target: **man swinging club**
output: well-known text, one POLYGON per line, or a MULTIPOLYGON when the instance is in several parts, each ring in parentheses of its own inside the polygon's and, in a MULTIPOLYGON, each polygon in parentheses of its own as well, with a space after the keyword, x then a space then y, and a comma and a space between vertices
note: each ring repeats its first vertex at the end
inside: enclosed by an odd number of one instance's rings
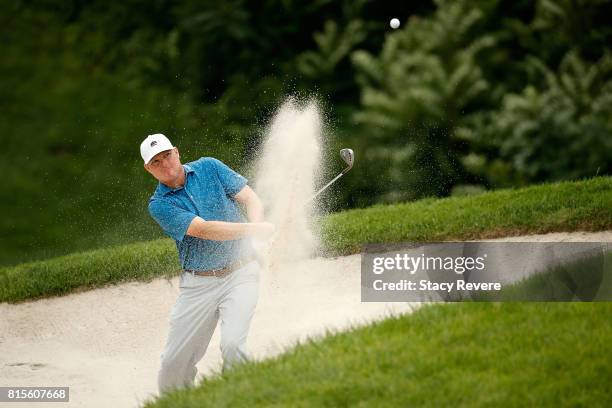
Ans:
POLYGON ((179 150, 162 134, 149 135, 141 144, 140 149, 145 169, 160 182, 149 201, 149 213, 167 234, 175 240, 182 269, 179 282, 180 293, 171 311, 168 337, 161 359, 158 381, 160 394, 170 389, 192 386, 197 373, 196 364, 204 355, 219 319, 221 323, 221 348, 224 371, 233 365, 247 360, 246 343, 247 334, 257 301, 260 269, 250 242, 251 236, 267 240, 274 232, 274 225, 264 221, 263 205, 257 195, 247 184, 247 180, 217 159, 205 157, 183 165, 180 161, 179 150), (244 219, 238 204, 245 205, 248 222, 244 219))

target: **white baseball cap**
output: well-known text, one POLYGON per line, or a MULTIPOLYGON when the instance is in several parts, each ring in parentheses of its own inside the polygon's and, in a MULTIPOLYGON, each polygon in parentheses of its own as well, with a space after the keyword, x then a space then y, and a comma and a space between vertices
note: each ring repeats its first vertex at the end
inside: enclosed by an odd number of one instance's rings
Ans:
POLYGON ((149 163, 150 160, 157 154, 163 151, 169 150, 175 148, 170 141, 165 135, 159 133, 150 135, 141 143, 140 148, 140 152, 145 164, 149 163))

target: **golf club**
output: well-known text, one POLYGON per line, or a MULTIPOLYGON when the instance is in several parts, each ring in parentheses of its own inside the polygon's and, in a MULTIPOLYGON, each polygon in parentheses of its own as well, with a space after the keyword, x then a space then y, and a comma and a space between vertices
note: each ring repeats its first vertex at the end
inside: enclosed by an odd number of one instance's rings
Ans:
MULTIPOLYGON (((345 148, 340 151, 340 156, 347 166, 333 179, 320 189, 311 197, 307 201, 302 204, 302 206, 306 206, 308 204, 332 184, 349 171, 353 167, 354 159, 354 153, 352 149, 348 148, 345 148)), ((265 259, 262 255, 262 252, 266 250, 264 249, 265 244, 259 244, 254 243, 256 250, 256 255, 261 265, 266 265, 265 259)), ((268 243, 276 241, 281 231, 277 231, 273 233, 272 237, 267 240, 268 243)))
POLYGON ((343 160, 347 165, 345 169, 333 179, 320 189, 311 197, 307 201, 306 203, 309 203, 332 184, 345 174, 353 167, 354 159, 354 153, 352 149, 348 148, 343 148, 345 149, 340 150, 340 155, 343 160))

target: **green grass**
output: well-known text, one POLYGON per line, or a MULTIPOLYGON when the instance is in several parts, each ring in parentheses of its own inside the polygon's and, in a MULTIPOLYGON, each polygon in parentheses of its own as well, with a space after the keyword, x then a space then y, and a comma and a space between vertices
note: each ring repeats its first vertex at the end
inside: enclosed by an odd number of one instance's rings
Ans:
POLYGON ((361 245, 368 243, 390 243, 416 241, 459 240, 492 238, 526 234, 581 230, 588 231, 606 230, 612 228, 612 177, 600 177, 583 181, 554 183, 533 186, 521 189, 494 191, 474 196, 439 199, 426 199, 411 203, 392 205, 380 205, 364 209, 351 210, 331 215, 326 219, 323 227, 326 247, 335 254, 359 253, 361 245))
POLYGON ((36 261, 0 269, 0 302, 12 302, 62 294, 99 287, 111 283, 118 283, 136 280, 149 280, 155 277, 173 277, 179 269, 175 246, 169 239, 151 241, 77 253, 59 257, 44 261, 36 261))
MULTIPOLYGON (((3 198, 0 202, 2 236, 0 240, 0 265, 5 266, 67 254, 78 251, 163 237, 162 233, 147 211, 148 200, 158 183, 143 168, 138 145, 148 133, 165 132, 180 149, 182 162, 188 162, 210 154, 233 164, 237 162, 213 140, 207 140, 197 121, 199 112, 191 112, 187 100, 162 89, 130 87, 120 79, 102 75, 96 76, 77 73, 67 82, 56 81, 45 89, 44 97, 31 96, 29 101, 23 100, 13 101, 14 106, 25 106, 18 113, 8 114, 0 123, 0 132, 9 137, 9 147, 0 152, 0 165, 5 181, 3 198), (172 100, 172 105, 159 102, 172 100)), ((23 81, 29 84, 22 95, 39 95, 48 78, 33 77, 23 81)), ((226 142, 228 149, 240 146, 226 142)))
MULTIPOLYGON (((226 406, 331 407, 345 406, 390 407, 411 406, 428 407, 451 406, 576 406, 603 407, 611 405, 612 356, 608 349, 612 338, 612 303, 498 303, 464 303, 427 305, 412 314, 388 319, 341 333, 328 333, 324 338, 310 339, 273 358, 258 362, 249 362, 223 374, 209 377, 192 389, 175 391, 146 404, 145 408, 226 406)), ((527 279, 504 288, 507 299, 516 300, 516 294, 527 293, 535 298, 550 299, 550 278, 559 278, 559 267, 539 275, 542 279, 527 279)), ((604 269, 603 297, 612 297, 612 267, 604 269)), ((569 274, 592 268, 593 263, 603 260, 599 256, 595 261, 572 264, 569 274)))
POLYGON ((612 398, 609 386, 612 382, 612 354, 608 351, 612 340, 612 303, 463 303, 426 306, 413 314, 384 320, 363 328, 328 336, 322 340, 305 342, 275 358, 245 364, 221 375, 210 377, 193 389, 173 392, 145 407, 264 407, 338 407, 347 406, 380 407, 418 406, 423 407, 458 406, 580 406, 599 407, 610 406, 612 398))
POLYGON ((164 235, 147 212, 148 201, 158 182, 144 170, 139 152, 139 144, 148 134, 162 132, 168 135, 181 152, 181 161, 186 162, 205 156, 214 156, 239 169, 246 151, 243 139, 236 137, 238 116, 229 119, 218 105, 195 104, 189 96, 161 86, 139 83, 118 72, 110 73, 102 71, 94 59, 83 58, 82 40, 55 19, 44 19, 45 13, 35 13, 29 19, 13 18, 10 23, 18 26, 20 30, 0 29, 10 40, 4 41, 0 70, 1 103, 0 116, 0 133, 5 142, 0 152, 0 171, 3 177, 0 205, 0 265, 7 266, 97 248, 159 238, 164 235), (46 35, 40 35, 40 26, 46 27, 46 35))
MULTIPOLYGON (((407 241, 424 241, 487 238, 519 234, 582 230, 607 230, 612 228, 612 176, 583 181, 541 185, 518 190, 504 190, 471 197, 459 197, 436 200, 428 199, 406 204, 377 206, 367 209, 346 211, 328 216, 323 223, 324 244, 330 254, 357 253, 363 243, 387 243, 407 241)), ((49 296, 66 294, 74 291, 132 280, 147 280, 157 276, 173 276, 180 268, 174 243, 167 238, 153 241, 82 252, 42 261, 34 261, 0 269, 0 302, 15 302, 49 296)))
MULTIPOLYGON (((427 305, 412 314, 391 318, 342 333, 328 333, 324 338, 310 339, 274 358, 247 363, 223 374, 209 377, 192 389, 172 392, 146 404, 146 408, 178 407, 268 406, 317 407, 360 406, 388 407, 403 406, 435 407, 444 406, 610 406, 612 399, 609 385, 612 380, 612 354, 608 351, 612 336, 612 303, 488 303, 466 302, 464 303, 427 305)), ((509 286, 503 290, 508 300, 516 300, 516 294, 527 293, 535 298, 550 299, 550 280, 559 276, 575 278, 581 269, 591 269, 602 257, 594 257, 588 262, 574 263, 563 273, 557 268, 509 286)), ((612 267, 604 269, 603 295, 609 299, 612 295, 612 267)))
MULTIPOLYGON (((433 406, 609 406, 612 402, 609 385, 612 381, 612 355, 608 352, 612 339, 612 303, 467 303, 427 306, 411 315, 389 319, 361 328, 300 344, 275 358, 243 365, 222 375, 209 378, 199 387, 172 393, 147 407, 257 406, 433 406)), ((362 243, 484 238, 517 234, 580 230, 609 230, 612 225, 612 177, 487 193, 473 197, 426 200, 408 204, 380 206, 330 215, 323 221, 325 242, 333 253, 357 252, 362 243)), ((14 302, 67 293, 120 282, 174 276, 179 268, 175 247, 170 239, 152 241, 78 253, 43 261, 36 261, 0 269, 0 302, 14 302)), ((510 289, 508 293, 545 291, 547 279, 532 278, 510 289)))

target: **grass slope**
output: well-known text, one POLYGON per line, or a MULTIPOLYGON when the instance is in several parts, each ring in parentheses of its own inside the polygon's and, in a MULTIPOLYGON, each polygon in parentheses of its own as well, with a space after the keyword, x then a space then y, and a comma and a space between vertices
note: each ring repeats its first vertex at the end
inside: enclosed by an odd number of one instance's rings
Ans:
MULTIPOLYGON (((145 408, 229 406, 287 406, 298 407, 379 406, 383 407, 408 406, 433 407, 446 406, 610 406, 612 399, 609 384, 612 379, 612 356, 607 349, 612 337, 612 324, 609 319, 612 303, 467 303, 427 305, 412 314, 391 318, 342 333, 329 333, 323 338, 311 339, 274 358, 245 364, 221 375, 209 377, 193 389, 176 391, 146 404, 145 408)), ((556 268, 504 288, 502 299, 515 300, 528 293, 531 298, 554 300, 560 298, 550 290, 550 281, 580 280, 578 269, 587 272, 604 259, 600 256, 567 266, 573 276, 556 268)), ((608 253, 602 279, 606 284, 599 287, 601 298, 611 299, 612 293, 612 253, 608 253)))
POLYGON ((610 229, 612 225, 612 177, 602 177, 576 182, 566 182, 536 185, 525 188, 494 191, 474 196, 439 199, 426 199, 411 203, 375 206, 365 209, 356 209, 330 215, 325 221, 323 229, 326 237, 326 246, 334 253, 345 254, 359 252, 360 245, 367 243, 387 243, 417 241, 458 240, 492 238, 516 235, 578 230, 593 231, 610 229))
POLYGON ((463 304, 426 306, 411 315, 388 319, 363 328, 329 336, 319 341, 308 341, 273 359, 248 363, 220 376, 211 377, 194 389, 174 392, 153 403, 146 404, 146 408, 229 406, 269 407, 410 406, 434 407, 455 406, 609 406, 612 401, 609 385, 612 381, 612 354, 608 351, 612 338, 612 326, 609 317, 612 312, 612 304, 570 303, 461 303, 463 304))
MULTIPOLYGON (((518 190, 504 190, 471 197, 456 197, 438 200, 428 199, 406 204, 377 206, 367 209, 346 211, 328 216, 323 222, 324 242, 330 253, 339 254, 355 253, 363 243, 489 238, 519 234, 561 231, 612 229, 612 176, 582 181, 540 185, 518 190)), ((46 296, 66 294, 73 291, 131 280, 146 280, 156 276, 171 276, 180 269, 173 240, 163 239, 152 241, 77 253, 47 260, 31 262, 0 269, 0 302, 15 302, 46 296)))
POLYGON ((0 172, 3 176, 3 188, 0 192, 0 265, 5 266, 96 248, 162 237, 161 231, 148 214, 147 203, 158 183, 143 168, 138 146, 147 134, 162 132, 180 149, 182 162, 187 162, 206 156, 215 156, 238 170, 247 154, 246 140, 235 135, 241 130, 239 123, 247 118, 251 122, 250 110, 245 108, 245 117, 236 115, 229 117, 222 104, 196 104, 188 94, 165 87, 136 81, 119 72, 110 73, 101 68, 96 60, 87 57, 87 47, 96 43, 94 29, 86 41, 50 13, 19 6, 19 18, 11 10, 11 16, 0 29, 4 41, 0 66, 0 106, 0 133, 5 143, 0 151, 0 172), (40 27, 45 27, 45 35, 41 35, 40 27))

